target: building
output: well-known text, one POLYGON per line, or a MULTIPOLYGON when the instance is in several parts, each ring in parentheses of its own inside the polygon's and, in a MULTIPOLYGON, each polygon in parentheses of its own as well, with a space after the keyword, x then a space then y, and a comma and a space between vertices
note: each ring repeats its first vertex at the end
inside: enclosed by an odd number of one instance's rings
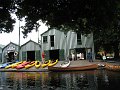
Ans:
POLYGON ((41 48, 40 44, 37 43, 31 40, 29 40, 29 41, 22 45, 20 49, 20 60, 34 61, 35 60, 41 60, 41 48))
POLYGON ((2 50, 2 63, 9 62, 14 62, 19 59, 18 58, 19 45, 18 45, 14 43, 10 42, 9 44, 5 46, 2 50))
POLYGON ((0 62, 2 62, 2 50, 4 47, 5 46, 0 44, 0 62))
POLYGON ((41 44, 42 48, 41 46, 42 52, 45 52, 45 58, 46 60, 51 59, 57 59, 62 60, 66 57, 64 56, 65 52, 65 42, 66 42, 64 33, 60 31, 55 29, 50 29, 52 30, 49 30, 41 34, 41 44))
POLYGON ((41 46, 42 52, 45 52, 45 57, 46 61, 48 59, 56 59, 63 60, 67 59, 66 57, 72 58, 72 57, 74 53, 74 57, 75 61, 77 59, 86 59, 87 57, 87 53, 91 51, 93 53, 92 56, 93 54, 92 58, 94 59, 94 50, 93 35, 92 33, 87 35, 76 34, 78 33, 71 31, 69 31, 65 34, 64 32, 54 29, 51 29, 41 34, 41 46))

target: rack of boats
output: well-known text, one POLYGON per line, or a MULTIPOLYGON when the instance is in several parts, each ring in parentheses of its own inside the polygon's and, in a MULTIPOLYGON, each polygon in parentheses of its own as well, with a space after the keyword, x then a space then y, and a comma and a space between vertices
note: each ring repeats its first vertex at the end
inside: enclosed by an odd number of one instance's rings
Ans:
POLYGON ((0 67, 0 71, 3 71, 1 70, 6 71, 13 70, 17 71, 21 70, 22 71, 26 70, 27 71, 33 71, 31 70, 36 71, 44 70, 51 71, 75 71, 88 70, 99 69, 97 68, 101 67, 107 70, 118 71, 120 71, 120 65, 116 65, 107 63, 102 64, 100 63, 98 64, 92 63, 84 65, 78 65, 80 66, 74 65, 76 66, 71 65, 71 61, 69 60, 62 61, 61 63, 57 64, 59 62, 57 58, 56 60, 52 61, 53 60, 48 60, 43 63, 37 60, 35 61, 21 61, 13 63, 10 62, 2 64, 0 67), (48 68, 45 68, 46 67, 48 68))
POLYGON ((40 63, 42 62, 35 60, 37 61, 23 61, 12 63, 11 62, 5 63, 0 66, 1 69, 24 69, 22 68, 27 69, 34 67, 37 69, 42 68, 44 68, 48 66, 53 66, 58 63, 58 59, 54 60, 56 61, 48 60, 43 63, 40 63))

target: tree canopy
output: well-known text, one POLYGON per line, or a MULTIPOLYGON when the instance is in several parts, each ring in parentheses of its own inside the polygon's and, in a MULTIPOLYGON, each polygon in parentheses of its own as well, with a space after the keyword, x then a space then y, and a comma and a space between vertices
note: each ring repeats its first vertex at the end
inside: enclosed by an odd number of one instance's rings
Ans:
POLYGON ((37 24, 37 21, 41 20, 43 22, 47 24, 45 25, 50 25, 51 28, 63 28, 66 30, 72 29, 72 30, 83 33, 90 33, 92 30, 92 32, 96 30, 104 30, 113 28, 114 24, 118 24, 119 18, 120 12, 119 14, 120 5, 120 1, 118 0, 114 1, 114 0, 72 0, 0 0, 0 5, 1 3, 0 9, 1 13, 2 13, 0 17, 1 21, 0 23, 1 27, 1 30, 6 31, 2 29, 3 27, 2 22, 4 22, 4 25, 8 25, 7 27, 9 26, 9 30, 5 29, 8 31, 12 31, 12 27, 15 20, 11 17, 10 13, 14 13, 20 18, 18 19, 25 18, 26 23, 24 27, 24 34, 26 34, 35 28, 37 24), (12 23, 6 24, 6 21, 12 23), (11 26, 11 30, 10 30, 10 26, 11 26), (5 20, 6 19, 8 20, 5 20))
POLYGON ((40 20, 51 28, 57 28, 61 30, 67 31, 72 30, 78 33, 87 34, 92 32, 94 33, 95 41, 99 46, 99 43, 104 46, 106 44, 112 44, 117 43, 117 45, 119 44, 120 40, 120 15, 120 0, 0 0, 0 32, 10 32, 13 30, 13 26, 15 22, 15 20, 11 17, 11 13, 15 13, 19 19, 25 18, 25 22, 26 22, 25 26, 22 28, 24 29, 23 33, 25 36, 35 28, 39 26, 38 23, 39 19, 40 20))
POLYGON ((2 33, 3 32, 7 32, 8 33, 13 31, 13 27, 15 22, 15 20, 16 19, 12 18, 11 13, 14 12, 15 8, 15 2, 11 0, 0 0, 0 32, 2 33))
POLYGON ((100 30, 110 29, 112 28, 114 24, 118 23, 119 14, 119 1, 109 0, 110 1, 106 0, 18 0, 17 5, 17 10, 16 14, 22 18, 23 17, 25 17, 26 23, 25 28, 24 26, 25 32, 26 33, 27 33, 32 30, 35 27, 38 20, 42 20, 44 22, 52 28, 64 28, 64 30, 69 30, 71 29, 77 32, 86 33, 90 33, 92 30, 92 32, 95 30, 99 31, 100 30))

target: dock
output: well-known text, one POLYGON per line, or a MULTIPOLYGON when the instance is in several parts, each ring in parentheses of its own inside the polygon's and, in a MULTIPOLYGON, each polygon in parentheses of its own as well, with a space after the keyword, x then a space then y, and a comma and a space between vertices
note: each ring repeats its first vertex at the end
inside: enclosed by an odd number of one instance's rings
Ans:
MULTIPOLYGON (((74 61, 71 61, 71 63, 69 67, 76 67, 89 65, 96 64, 101 64, 105 65, 106 63, 117 64, 118 65, 119 64, 120 66, 120 62, 111 62, 113 61, 110 62, 106 61, 108 62, 104 62, 100 60, 95 60, 94 62, 90 62, 87 60, 78 60, 74 61)), ((0 72, 48 72, 48 70, 49 72, 48 67, 42 68, 41 67, 37 69, 34 67, 32 67, 28 69, 22 68, 24 69, 15 69, 10 68, 8 69, 2 68, 1 67, 0 72)), ((59 67, 60 65, 63 61, 59 61, 56 65, 53 66, 55 67, 59 67)))

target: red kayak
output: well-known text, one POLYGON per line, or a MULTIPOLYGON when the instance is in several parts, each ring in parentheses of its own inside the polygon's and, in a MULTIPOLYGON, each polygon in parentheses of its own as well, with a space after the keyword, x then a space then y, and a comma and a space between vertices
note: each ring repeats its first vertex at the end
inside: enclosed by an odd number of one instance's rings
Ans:
POLYGON ((27 61, 23 62, 23 63, 18 65, 17 67, 16 65, 16 69, 21 69, 25 67, 26 65, 30 63, 31 62, 25 62, 27 61))

